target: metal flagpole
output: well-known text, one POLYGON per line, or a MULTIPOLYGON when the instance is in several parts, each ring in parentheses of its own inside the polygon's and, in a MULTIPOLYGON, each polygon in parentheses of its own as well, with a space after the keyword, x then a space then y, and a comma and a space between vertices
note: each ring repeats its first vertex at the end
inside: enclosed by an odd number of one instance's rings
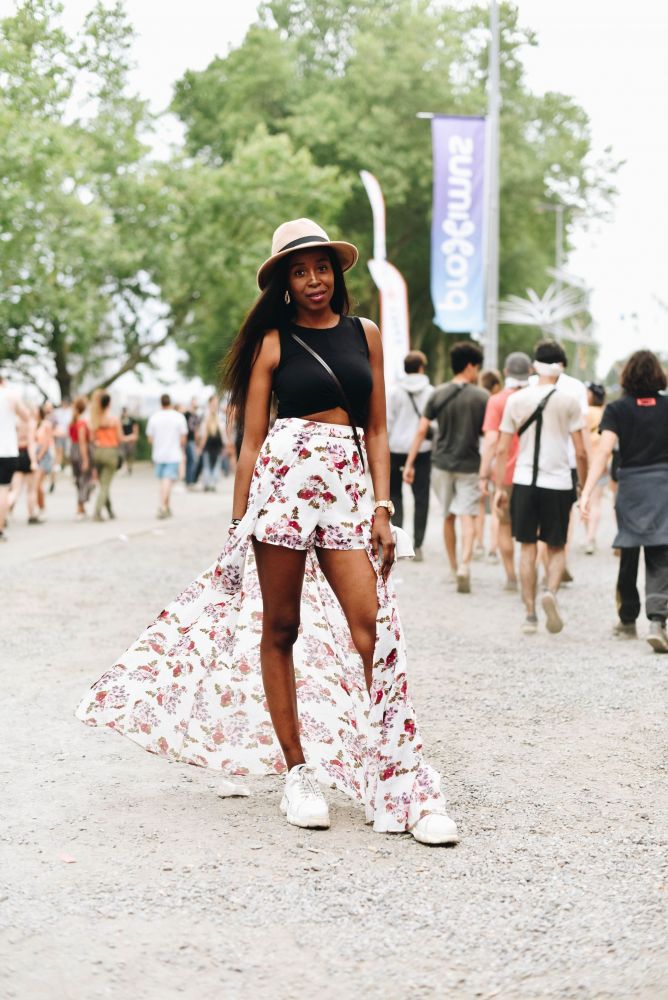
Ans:
POLYGON ((484 361, 486 367, 498 368, 498 305, 499 283, 499 111, 500 107, 499 36, 498 6, 496 0, 490 0, 490 43, 488 77, 488 117, 487 134, 489 171, 488 172, 487 271, 486 327, 484 361))

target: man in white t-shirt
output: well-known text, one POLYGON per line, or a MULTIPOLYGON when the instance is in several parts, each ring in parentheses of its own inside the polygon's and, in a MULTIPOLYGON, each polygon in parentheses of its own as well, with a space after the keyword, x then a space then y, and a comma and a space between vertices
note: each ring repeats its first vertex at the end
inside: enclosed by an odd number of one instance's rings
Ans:
POLYGON ((515 393, 508 399, 501 422, 497 456, 495 505, 500 512, 507 501, 507 494, 503 487, 506 466, 514 433, 519 434, 519 447, 513 480, 511 507, 512 535, 521 544, 520 575, 526 615, 523 631, 528 634, 536 631, 537 541, 545 542, 547 551, 547 588, 541 602, 547 618, 548 632, 560 632, 563 626, 556 599, 565 564, 565 552, 571 508, 576 495, 569 460, 569 442, 573 443, 580 483, 585 481, 587 469, 587 458, 582 430, 584 423, 579 403, 568 393, 557 391, 557 382, 563 371, 560 344, 542 341, 535 350, 533 366, 538 376, 537 383, 515 393))
POLYGON ((152 457, 156 476, 159 481, 159 507, 157 516, 162 519, 171 516, 170 500, 173 482, 179 478, 179 471, 184 458, 184 452, 188 430, 185 417, 173 408, 169 394, 162 394, 161 399, 161 409, 150 417, 146 429, 148 439, 152 447, 152 457))
MULTIPOLYGON (((588 427, 589 411, 587 389, 583 382, 562 370, 556 383, 557 391, 565 393, 574 398, 578 405, 583 418, 583 426, 588 427)), ((574 525, 574 516, 572 508, 569 526, 569 534, 565 551, 564 573, 562 583, 572 582, 573 578, 567 564, 568 546, 572 537, 574 525)), ((568 447, 568 456, 574 488, 577 482, 577 472, 575 450, 572 442, 569 438, 568 447)), ((554 341, 549 341, 553 347, 553 356, 559 360, 565 370, 568 362, 566 354, 562 346, 554 341)), ((588 464, 591 462, 591 452, 590 439, 587 433, 583 437, 588 464)), ((529 384, 537 384, 538 376, 533 376, 529 384)))
POLYGON ((9 385, 0 371, 0 541, 5 541, 6 537, 4 532, 9 500, 9 489, 13 475, 16 470, 19 452, 16 424, 17 417, 27 421, 30 416, 28 409, 21 403, 16 392, 9 385))

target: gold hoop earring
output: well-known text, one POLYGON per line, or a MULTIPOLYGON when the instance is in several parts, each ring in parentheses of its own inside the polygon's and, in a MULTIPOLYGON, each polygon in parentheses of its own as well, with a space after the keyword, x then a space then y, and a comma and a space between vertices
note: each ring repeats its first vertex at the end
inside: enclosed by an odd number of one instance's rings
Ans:
POLYGON ((285 305, 289 305, 291 300, 289 292, 289 290, 286 290, 284 297, 285 305))

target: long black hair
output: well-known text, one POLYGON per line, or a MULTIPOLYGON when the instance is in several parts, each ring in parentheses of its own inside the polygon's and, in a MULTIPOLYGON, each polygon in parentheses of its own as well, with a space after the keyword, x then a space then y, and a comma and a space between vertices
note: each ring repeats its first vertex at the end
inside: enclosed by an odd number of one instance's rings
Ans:
MULTIPOLYGON (((281 260, 274 269, 265 288, 247 314, 235 339, 221 365, 221 380, 223 388, 229 395, 229 404, 238 426, 243 423, 251 371, 267 332, 272 329, 282 329, 294 319, 295 307, 293 302, 285 303, 285 293, 288 287, 287 276, 291 254, 281 260)), ((347 315, 350 310, 350 301, 338 255, 328 246, 327 250, 334 276, 334 287, 330 305, 333 312, 342 315, 347 315)))

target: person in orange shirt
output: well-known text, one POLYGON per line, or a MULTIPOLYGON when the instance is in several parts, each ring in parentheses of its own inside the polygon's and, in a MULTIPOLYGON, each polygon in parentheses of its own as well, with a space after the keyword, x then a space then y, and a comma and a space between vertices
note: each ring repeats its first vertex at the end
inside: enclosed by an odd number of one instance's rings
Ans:
POLYGON ((110 493, 111 483, 119 466, 120 444, 125 441, 131 439, 132 435, 124 435, 119 417, 111 413, 111 396, 106 392, 97 389, 92 396, 90 408, 90 423, 94 447, 94 462, 99 482, 99 489, 95 507, 94 520, 103 521, 102 510, 106 508, 109 519, 113 519, 115 515, 111 503, 110 493))

